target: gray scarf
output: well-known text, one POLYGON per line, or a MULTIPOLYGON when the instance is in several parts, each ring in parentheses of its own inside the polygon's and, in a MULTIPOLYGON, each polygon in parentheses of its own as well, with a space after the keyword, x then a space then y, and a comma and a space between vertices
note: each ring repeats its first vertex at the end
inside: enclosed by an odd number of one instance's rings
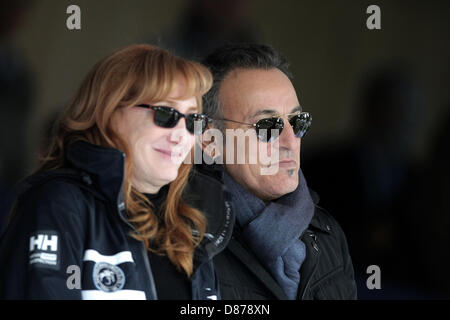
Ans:
POLYGON ((288 298, 292 300, 296 300, 300 277, 300 267, 306 256, 305 245, 299 238, 308 226, 314 214, 314 204, 311 198, 303 173, 299 169, 299 183, 296 190, 279 198, 267 205, 263 201, 252 194, 245 189, 225 172, 225 184, 232 197, 233 207, 236 212, 237 221, 243 230, 243 235, 247 243, 261 261, 271 273, 285 292, 288 298))

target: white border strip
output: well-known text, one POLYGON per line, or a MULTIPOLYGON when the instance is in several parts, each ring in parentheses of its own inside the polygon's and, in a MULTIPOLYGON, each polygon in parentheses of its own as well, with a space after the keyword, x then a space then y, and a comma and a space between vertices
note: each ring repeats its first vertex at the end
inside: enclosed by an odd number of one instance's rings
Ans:
POLYGON ((104 262, 116 265, 127 262, 135 263, 134 262, 132 255, 130 251, 123 251, 118 253, 114 255, 110 255, 110 256, 100 254, 98 251, 91 249, 85 251, 83 261, 104 262))
POLYGON ((82 290, 81 295, 83 300, 146 300, 146 296, 144 291, 134 290, 121 290, 114 292, 105 292, 98 290, 82 290))

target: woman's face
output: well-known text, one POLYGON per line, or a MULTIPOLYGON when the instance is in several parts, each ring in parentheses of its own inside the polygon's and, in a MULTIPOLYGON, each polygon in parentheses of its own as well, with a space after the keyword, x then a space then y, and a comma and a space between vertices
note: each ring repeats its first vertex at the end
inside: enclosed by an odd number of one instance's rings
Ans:
MULTIPOLYGON (((120 109, 113 118, 113 128, 127 143, 133 155, 133 170, 132 185, 139 191, 145 193, 157 193, 161 187, 176 179, 179 167, 193 146, 196 137, 187 131, 185 118, 181 118, 174 128, 165 128, 158 126, 154 123, 154 110, 133 106, 129 106, 120 109)), ((142 103, 155 106, 169 106, 184 114, 194 113, 198 112, 197 101, 195 97, 185 98, 179 98, 183 92, 185 84, 181 81, 177 81, 168 97, 161 101, 143 101, 142 103)))

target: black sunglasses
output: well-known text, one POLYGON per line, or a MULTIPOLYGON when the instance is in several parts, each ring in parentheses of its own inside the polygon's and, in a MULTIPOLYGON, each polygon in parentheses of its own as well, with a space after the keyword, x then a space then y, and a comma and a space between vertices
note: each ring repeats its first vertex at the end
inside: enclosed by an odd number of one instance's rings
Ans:
MULTIPOLYGON (((284 127, 284 120, 280 117, 271 117, 269 118, 264 118, 258 121, 254 124, 246 123, 228 119, 217 119, 219 120, 228 121, 248 125, 254 127, 256 131, 258 139, 264 142, 271 142, 276 139, 272 135, 271 129, 279 130, 280 135, 284 127)), ((310 127, 312 122, 312 115, 308 112, 302 112, 289 117, 288 118, 289 122, 293 129, 293 131, 296 137, 301 138, 304 136, 310 127)))
POLYGON ((186 114, 181 113, 177 110, 171 107, 163 106, 154 106, 145 104, 141 104, 136 106, 139 107, 150 109, 154 111, 154 120, 155 124, 161 127, 167 128, 171 128, 175 127, 180 119, 184 117, 186 120, 186 130, 192 134, 201 134, 205 132, 209 118, 205 115, 196 113, 186 114), (194 124, 200 122, 201 122, 201 132, 195 132, 195 128, 194 124))

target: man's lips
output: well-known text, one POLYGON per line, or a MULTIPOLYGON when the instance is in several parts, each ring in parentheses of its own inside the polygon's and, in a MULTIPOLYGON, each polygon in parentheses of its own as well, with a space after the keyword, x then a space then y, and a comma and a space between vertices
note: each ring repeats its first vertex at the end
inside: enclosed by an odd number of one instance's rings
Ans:
POLYGON ((297 166, 297 162, 295 160, 291 159, 283 159, 278 162, 278 165, 282 167, 293 167, 297 166))

